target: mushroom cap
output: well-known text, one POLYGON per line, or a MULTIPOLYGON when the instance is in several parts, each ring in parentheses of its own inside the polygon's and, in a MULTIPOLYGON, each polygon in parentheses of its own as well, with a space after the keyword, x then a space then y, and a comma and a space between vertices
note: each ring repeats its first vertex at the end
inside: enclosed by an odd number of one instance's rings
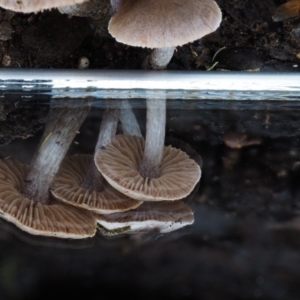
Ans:
POLYGON ((48 9, 65 6, 81 3, 87 0, 0 0, 0 6, 5 9, 7 9, 18 12, 27 13, 42 11, 43 10, 48 9))
POLYGON ((215 1, 210 0, 128 0, 121 6, 119 11, 111 18, 108 29, 111 35, 119 42, 133 46, 153 48, 176 47, 201 38, 206 35, 214 31, 218 28, 222 18, 221 12, 215 1))
POLYGON ((138 207, 142 202, 127 197, 110 186, 107 182, 103 181, 103 191, 99 192, 87 189, 81 186, 84 181, 86 175, 93 160, 93 155, 74 155, 74 156, 66 158, 62 163, 61 167, 54 180, 51 190, 52 193, 55 198, 68 204, 96 212, 96 213, 107 214, 126 211, 138 207))
POLYGON ((78 239, 95 236, 96 228, 96 220, 91 213, 58 203, 52 203, 45 205, 33 201, 23 196, 21 192, 29 167, 18 162, 9 160, 5 161, 1 160, 0 163, 0 216, 8 221, 13 223, 22 230, 34 235, 41 235, 62 238, 69 238, 78 239))
POLYGON ((273 21, 277 22, 285 20, 290 18, 299 16, 300 14, 300 1, 298 0, 291 0, 277 7, 272 17, 273 19, 273 21))
POLYGON ((95 161, 96 165, 108 183, 121 192, 131 198, 139 200, 148 201, 178 200, 184 198, 193 190, 201 175, 201 171, 199 165, 181 150, 169 146, 165 147, 162 162, 160 168, 160 176, 157 178, 145 178, 140 175, 139 168, 143 155, 145 144, 144 139, 136 136, 117 135, 105 148, 98 150, 95 156, 95 161))
POLYGON ((203 162, 201 157, 198 152, 194 149, 187 143, 181 140, 174 137, 167 137, 165 143, 166 146, 170 145, 175 148, 177 148, 181 150, 187 154, 192 159, 202 168, 203 162))
POLYGON ((148 232, 154 230, 163 233, 170 232, 194 223, 194 216, 192 210, 182 201, 171 202, 163 201, 161 202, 145 202, 136 209, 122 213, 106 215, 97 215, 96 217, 99 224, 109 231, 120 231, 122 234, 122 228, 127 228, 124 232, 128 233, 141 232, 148 232))

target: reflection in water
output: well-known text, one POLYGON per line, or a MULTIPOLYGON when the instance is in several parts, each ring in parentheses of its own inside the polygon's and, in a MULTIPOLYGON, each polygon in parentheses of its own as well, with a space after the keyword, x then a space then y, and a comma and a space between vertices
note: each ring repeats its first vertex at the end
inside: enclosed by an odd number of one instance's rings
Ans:
POLYGON ((191 208, 182 201, 175 201, 173 202, 163 201, 161 202, 145 202, 137 208, 123 213, 104 215, 96 215, 97 221, 105 230, 104 233, 110 235, 121 233, 145 233, 152 231, 159 233, 165 233, 173 231, 188 225, 194 224, 194 216, 191 208))
POLYGON ((172 201, 181 199, 190 194, 199 180, 201 173, 199 165, 184 152, 178 149, 168 146, 163 148, 163 153, 162 160, 158 169, 158 176, 143 176, 140 167, 142 163, 143 153, 145 146, 144 139, 132 136, 118 135, 103 149, 98 152, 95 162, 98 168, 109 183, 120 192, 125 194, 134 199, 146 201, 172 201))
MULTIPOLYGON (((8 159, 0 161, 0 208, 3 218, 11 222, 31 234, 76 239, 94 236, 96 228, 96 220, 89 211, 99 214, 110 214, 123 220, 122 212, 137 208, 144 201, 155 201, 178 200, 189 195, 199 180, 201 174, 199 165, 184 152, 170 146, 163 148, 163 156, 152 165, 153 155, 155 159, 161 147, 155 153, 151 148, 156 146, 155 128, 161 130, 160 139, 164 140, 165 120, 156 124, 154 112, 166 115, 166 110, 162 109, 160 101, 156 100, 152 103, 148 119, 155 119, 150 122, 152 128, 150 138, 146 139, 146 147, 140 132, 139 126, 130 106, 114 102, 113 108, 108 107, 103 115, 94 157, 87 155, 74 155, 64 159, 66 152, 89 111, 90 99, 82 100, 82 106, 78 99, 74 106, 64 107, 59 100, 53 101, 46 125, 45 131, 29 167, 16 161, 8 159), (112 148, 110 158, 102 157, 117 140, 120 154, 112 148), (116 135, 119 117, 122 123, 122 130, 130 135, 116 135), (143 156, 146 151, 154 152, 144 160, 143 156), (139 137, 131 136, 131 132, 138 132, 139 137), (120 161, 127 170, 120 169, 120 161), (133 156, 133 152, 138 152, 138 157, 133 156), (49 195, 50 185, 53 197, 49 195), (127 138, 129 143, 121 140, 127 138)), ((134 210, 132 215, 123 215, 127 222, 124 227, 116 221, 110 226, 100 223, 104 227, 111 231, 122 232, 125 227, 132 232, 139 231, 156 230, 162 233, 178 229, 194 222, 193 213, 183 202, 144 204, 140 210, 134 210), (131 221, 127 216, 133 216, 131 221)))
MULTIPOLYGON (((58 239, 54 237, 50 237, 38 236, 30 234, 20 229, 13 224, 0 219, 0 225, 1 229, 7 233, 11 234, 19 240, 29 245, 40 247, 48 247, 60 249, 81 249, 90 248, 94 246, 95 239, 58 239)), ((4 239, 2 237, 0 240, 4 239)))
POLYGON ((72 155, 74 156, 67 157, 62 164, 61 168, 55 179, 51 190, 55 198, 68 204, 103 214, 108 214, 116 212, 120 212, 135 208, 141 204, 141 201, 134 200, 120 193, 110 186, 104 178, 98 178, 97 189, 95 184, 90 183, 88 187, 84 186, 91 164, 95 165, 92 155, 72 155))
MULTIPOLYGON (((81 241, 95 246, 78 251, 59 249, 51 247, 33 247, 22 242, 24 234, 12 226, 20 235, 21 242, 13 236, 7 228, 8 222, 2 221, 0 233, 0 264, 1 282, 1 299, 16 299, 5 295, 4 284, 14 285, 11 291, 19 291, 21 299, 53 299, 61 289, 68 295, 95 298, 124 297, 126 292, 138 300, 145 290, 149 299, 161 295, 178 299, 258 299, 298 299, 297 291, 300 256, 299 230, 300 184, 300 103, 277 102, 191 101, 171 101, 167 100, 167 111, 166 140, 172 136, 189 143, 203 158, 203 173, 199 187, 189 202, 195 215, 195 224, 162 236, 150 233, 156 239, 142 240, 136 234, 119 236, 115 238, 105 238, 100 233, 94 238, 81 241), (252 139, 260 139, 260 144, 246 146, 243 134, 252 139), (233 139, 238 147, 230 148, 225 143, 226 138, 233 139), (228 133, 239 133, 234 136, 228 133)), ((93 155, 105 106, 105 101, 95 103, 70 148, 67 157, 75 155, 93 155)), ((16 138, 14 142, 0 147, 0 157, 18 160, 29 165, 43 132, 26 139, 16 138)), ((7 118, 0 123, 1 138, 10 131, 5 131, 13 116, 28 116, 26 123, 32 128, 45 106, 33 105, 28 101, 19 104, 22 109, 3 115, 7 118)), ((142 99, 131 102, 142 134, 145 134, 145 103, 142 99)), ((52 239, 55 245, 62 243, 72 249, 74 241, 52 239)), ((37 244, 46 238, 32 236, 37 244)), ((125 134, 119 122, 117 133, 125 134)))
POLYGON ((13 223, 21 229, 29 233, 36 235, 42 235, 63 238, 86 238, 94 235, 96 222, 90 213, 74 209, 53 201, 49 192, 54 176, 57 172, 62 161, 77 131, 86 117, 89 111, 89 105, 90 100, 82 100, 82 107, 68 108, 57 108, 53 105, 50 111, 46 125, 46 128, 37 151, 35 153, 30 167, 13 160, 0 160, 0 206, 1 216, 8 221, 13 223))
POLYGON ((116 105, 115 108, 107 109, 103 117, 97 143, 95 149, 95 153, 93 157, 85 155, 76 155, 65 159, 54 181, 52 188, 52 193, 54 197, 68 204, 99 213, 103 213, 105 214, 124 211, 138 207, 143 202, 134 200, 122 194, 110 187, 96 167, 94 161, 97 157, 97 151, 103 147, 105 147, 115 135, 116 133, 119 117, 119 110, 116 105))
MULTIPOLYGON (((295 103, 268 102, 264 105, 260 103, 254 104, 250 102, 240 103, 230 103, 194 101, 187 103, 173 102, 167 102, 166 145, 171 145, 184 151, 202 167, 202 162, 198 152, 203 156, 203 176, 201 180, 199 190, 189 202, 193 205, 193 209, 201 209, 201 205, 226 213, 232 213, 243 217, 249 214, 256 216, 263 216, 265 221, 279 222, 291 220, 295 215, 295 207, 299 207, 299 197, 298 178, 300 173, 299 162, 299 106, 295 103), (195 150, 190 152, 184 141, 189 143, 195 150), (234 148, 227 146, 229 140, 234 144, 234 148), (259 140, 259 144, 252 142, 259 140)), ((71 161, 77 156, 84 156, 92 160, 102 121, 106 115, 105 106, 107 102, 94 102, 87 118, 81 127, 69 149, 64 164, 76 164, 71 161)), ((145 101, 134 100, 131 104, 136 117, 135 123, 129 115, 133 113, 128 107, 128 102, 121 102, 121 108, 120 121, 117 127, 117 134, 127 134, 144 135, 146 131, 146 118, 145 101), (139 128, 133 128, 137 124, 139 128)), ((32 161, 42 139, 42 133, 38 133, 33 137, 24 139, 17 139, 13 142, 0 148, 0 157, 21 161, 28 165, 32 161)), ((45 104, 39 107, 38 103, 25 102, 18 104, 15 114, 28 116, 27 122, 35 124, 36 120, 33 116, 45 112, 45 104)), ((1 137, 12 132, 7 130, 13 109, 11 103, 1 106, 4 110, 8 109, 6 120, 0 122, 1 137)), ((63 110, 65 102, 71 108, 71 101, 57 101, 56 106, 63 110)), ((117 106, 118 101, 108 102, 113 106, 117 106)), ((80 173, 83 168, 81 164, 76 170, 80 173)), ((93 192, 88 200, 92 203, 93 192)), ((78 100, 75 107, 81 108, 78 100)), ((78 182, 82 183, 84 174, 78 182)), ((90 165, 87 161, 85 169, 90 165)), ((49 132, 46 137, 49 141, 49 132)))

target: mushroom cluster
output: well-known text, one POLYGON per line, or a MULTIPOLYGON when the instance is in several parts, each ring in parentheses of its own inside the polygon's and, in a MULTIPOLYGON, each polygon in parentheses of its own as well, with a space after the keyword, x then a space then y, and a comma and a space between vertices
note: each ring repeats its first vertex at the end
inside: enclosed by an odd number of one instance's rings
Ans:
MULTIPOLYGON (((179 204, 160 204, 164 201, 182 199, 191 192, 200 178, 200 168, 198 164, 182 151, 170 146, 165 149, 159 149, 166 153, 160 156, 165 158, 158 169, 157 178, 152 180, 153 174, 139 174, 139 170, 142 166, 143 146, 144 141, 134 114, 128 102, 122 101, 120 108, 107 109, 103 117, 98 140, 95 149, 94 157, 83 155, 76 155, 65 159, 52 185, 52 193, 55 198, 68 204, 92 211, 101 227, 111 234, 115 232, 130 233, 138 231, 143 232, 154 227, 161 232, 165 232, 175 230, 193 222, 193 214, 190 208, 181 201, 175 201, 179 204), (113 181, 106 173, 111 172, 118 182, 128 183, 118 189, 113 181), (121 121, 123 133, 115 136, 118 122, 121 121), (116 218, 122 218, 127 220, 125 225, 120 223, 116 218), (158 201, 157 203, 147 204, 143 201, 158 201), (164 228, 165 219, 169 220, 166 225, 169 229, 164 228), (101 168, 104 164, 107 172, 103 172, 101 168), (138 191, 136 187, 145 186, 138 191), (105 224, 104 219, 111 221, 105 224), (117 149, 112 148, 117 144, 117 149), (168 208, 169 212, 165 213, 168 208)), ((156 146, 154 141, 151 145, 156 146)))
MULTIPOLYGON (((80 239, 93 236, 96 231, 96 223, 106 234, 142 232, 153 230, 160 232, 169 232, 193 223, 194 218, 191 209, 182 201, 166 201, 170 200, 178 200, 189 194, 200 178, 200 168, 198 164, 182 151, 169 146, 164 149, 163 160, 157 174, 158 178, 150 178, 150 175, 136 175, 142 166, 144 143, 139 126, 128 102, 124 102, 118 107, 106 109, 102 121, 94 156, 78 154, 65 158, 66 152, 89 111, 90 99, 78 104, 70 100, 69 105, 75 104, 75 108, 55 106, 54 101, 51 109, 43 136, 30 166, 11 160, 0 160, 0 216, 30 234, 65 238, 80 239), (139 190, 135 189, 118 191, 103 172, 98 171, 100 165, 106 161, 114 173, 113 162, 125 162, 125 169, 115 173, 120 181, 129 180, 133 186, 145 186, 139 190), (113 160, 103 157, 103 153, 107 154, 116 143, 120 145, 119 150, 112 150, 109 155, 113 155, 113 160), (121 121, 123 134, 116 135, 119 120, 121 121), (148 200, 152 202, 143 202, 148 200)), ((149 173, 155 176, 151 167, 149 173)))
POLYGON ((124 103, 120 116, 124 134, 120 134, 115 137, 104 147, 99 148, 95 155, 95 164, 107 182, 121 193, 129 197, 143 202, 143 204, 134 210, 110 215, 98 215, 97 220, 101 227, 110 233, 125 232, 129 233, 137 231, 142 232, 154 228, 160 232, 171 231, 193 223, 194 218, 191 210, 183 201, 178 201, 188 196, 195 187, 199 180, 201 175, 200 165, 182 150, 171 146, 164 147, 165 127, 165 111, 160 112, 160 105, 156 105, 154 100, 148 108, 146 140, 142 137, 134 115, 128 105, 124 103), (149 126, 151 118, 155 121, 149 126))
POLYGON ((13 223, 21 229, 31 234, 57 237, 79 239, 93 236, 96 231, 96 219, 89 211, 78 210, 58 202, 51 195, 50 190, 54 177, 57 172, 64 157, 81 124, 86 117, 89 111, 89 100, 84 100, 78 108, 73 100, 69 100, 69 104, 76 106, 72 108, 66 107, 57 107, 52 101, 52 107, 49 114, 46 128, 37 151, 34 156, 30 166, 25 165, 13 160, 0 160, 0 216, 8 221, 13 223))
MULTIPOLYGON (((127 197, 111 187, 103 178, 100 172, 98 171, 94 162, 95 156, 87 155, 76 155, 65 159, 52 185, 52 193, 54 197, 63 202, 71 205, 92 211, 99 214, 106 214, 122 212, 138 207, 142 202, 127 197)), ((115 136, 119 117, 119 109, 107 109, 104 115, 101 126, 97 143, 95 149, 95 154, 100 149, 106 147, 107 143, 115 136)))
POLYGON ((34 0, 36 1, 30 0, 1 0, 0 2, 0 6, 6 9, 12 10, 18 12, 26 13, 37 12, 49 9, 55 8, 72 5, 82 3, 86 0, 34 0))
MULTIPOLYGON (((0 161, 0 212, 1 216, 29 233, 64 238, 82 238, 93 236, 96 230, 96 222, 108 232, 133 232, 154 229, 164 233, 194 222, 193 214, 190 208, 180 200, 188 196, 196 186, 201 176, 201 166, 184 151, 171 146, 165 146, 166 98, 157 99, 147 99, 147 123, 145 140, 142 136, 134 115, 127 103, 115 108, 107 110, 103 118, 94 156, 80 155, 64 158, 71 142, 87 114, 88 109, 52 109, 42 141, 30 167, 11 161, 0 161), (122 123, 123 134, 116 135, 119 119, 122 123)), ((113 14, 108 27, 110 33, 117 41, 133 46, 146 47, 154 49, 144 62, 144 68, 158 70, 166 67, 172 57, 175 47, 194 41, 216 30, 221 21, 221 12, 214 0, 111 0, 113 14)), ((92 0, 85 2, 81 0, 0 0, 0 6, 17 11, 26 12, 34 12, 55 7, 62 7, 61 11, 75 14, 82 9, 95 13, 89 4, 102 2, 92 0)))

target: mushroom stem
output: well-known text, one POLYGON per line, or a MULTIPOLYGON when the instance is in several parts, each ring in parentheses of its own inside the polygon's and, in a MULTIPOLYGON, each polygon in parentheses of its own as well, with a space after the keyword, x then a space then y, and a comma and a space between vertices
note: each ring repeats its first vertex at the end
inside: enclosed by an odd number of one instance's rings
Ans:
MULTIPOLYGON (((90 99, 84 99, 79 106, 72 108, 68 107, 58 108, 52 107, 50 111, 44 134, 40 143, 38 151, 35 155, 31 164, 30 170, 24 181, 24 186, 22 192, 24 196, 33 201, 45 204, 49 203, 49 190, 54 177, 58 170, 62 160, 63 160, 70 145, 82 123, 85 119, 90 109, 90 99)), ((68 100, 68 105, 74 100, 68 100)))
POLYGON ((146 69, 160 70, 165 69, 172 58, 175 48, 173 47, 166 47, 164 48, 156 48, 152 50, 151 54, 147 56, 142 66, 146 69))
MULTIPOLYGON (((95 153, 100 149, 106 146, 115 135, 116 134, 119 117, 120 112, 119 108, 107 108, 102 120, 99 134, 97 143, 95 149, 95 153)), ((103 177, 97 168, 93 160, 86 175, 85 179, 82 185, 85 189, 95 190, 99 192, 103 190, 103 186, 102 185, 103 181, 103 177)))
POLYGON ((120 9, 120 8, 126 0, 110 0, 112 9, 114 14, 115 13, 120 9))
POLYGON ((67 6, 58 7, 58 9, 61 13, 66 14, 72 16, 85 17, 90 18, 95 20, 104 19, 106 18, 109 13, 110 15, 110 1, 108 0, 87 0, 83 2, 79 1, 83 3, 77 3, 67 6))
POLYGON ((147 99, 147 120, 146 137, 144 154, 141 163, 139 170, 140 174, 144 177, 155 178, 159 178, 159 167, 161 163, 163 155, 164 144, 165 136, 166 112, 166 99, 147 99))
MULTIPOLYGON (((166 98, 162 99, 147 99, 147 123, 145 147, 143 158, 139 170, 140 174, 144 177, 155 178, 159 178, 159 167, 161 163, 163 154, 165 134, 166 114, 166 98)), ((174 52, 174 47, 168 47, 164 48, 155 48, 152 52, 146 59, 144 62, 144 67, 148 69, 160 70, 166 68, 172 57, 174 52)))
POLYGON ((120 119, 122 125, 123 133, 126 135, 142 137, 141 131, 135 115, 130 104, 127 100, 122 100, 121 104, 120 119))

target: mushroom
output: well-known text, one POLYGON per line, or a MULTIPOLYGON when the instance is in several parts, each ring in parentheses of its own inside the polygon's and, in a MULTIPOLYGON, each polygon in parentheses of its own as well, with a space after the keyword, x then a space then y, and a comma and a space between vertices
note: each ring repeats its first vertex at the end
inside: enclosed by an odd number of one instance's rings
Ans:
MULTIPOLYGON (((176 0, 155 0, 151 1, 145 0, 126 0, 119 8, 117 12, 111 19, 109 25, 109 32, 120 42, 134 46, 156 48, 145 63, 152 69, 164 69, 171 59, 175 47, 200 38, 213 31, 219 26, 221 19, 221 13, 217 4, 211 0, 191 0, 187 2, 176 0)), ((167 182, 177 191, 171 190, 169 185, 158 188, 159 177, 165 179, 162 173, 163 167, 160 163, 168 161, 164 147, 166 112, 166 98, 159 99, 147 99, 147 127, 145 148, 142 160, 135 155, 131 166, 126 165, 125 155, 119 147, 124 147, 127 138, 122 137, 112 146, 111 151, 120 151, 123 160, 119 162, 113 161, 110 153, 105 149, 99 152, 100 159, 96 161, 97 166, 109 183, 117 189, 135 199, 140 199, 144 201, 177 200, 183 198, 193 189, 200 178, 201 171, 194 161, 188 161, 188 167, 195 172, 190 172, 191 177, 186 179, 187 186, 182 186, 182 182, 174 181, 174 176, 168 177, 167 182), (123 178, 119 178, 116 172, 122 170, 123 178), (114 170, 110 168, 107 159, 114 165, 114 170), (175 188, 177 183, 180 188, 175 188), (133 182, 133 176, 137 176, 133 182), (155 188, 153 182, 157 184, 155 188)), ((142 140, 135 139, 136 147, 144 147, 142 140)), ((130 148, 130 155, 134 155, 134 150, 130 148)), ((174 168, 169 166, 169 170, 173 172, 174 168)), ((179 176, 180 172, 176 172, 175 177, 179 176)), ((171 151, 176 156, 176 151, 171 151)))
MULTIPOLYGON (((60 164, 66 153, 77 131, 89 112, 89 105, 85 104, 91 100, 80 101, 80 106, 72 108, 66 107, 58 108, 52 107, 50 111, 45 131, 42 138, 39 148, 34 157, 30 167, 15 161, 9 160, 4 160, 0 161, 0 213, 1 217, 14 224, 21 229, 29 233, 36 235, 42 235, 63 238, 70 238, 79 239, 93 236, 96 231, 96 220, 90 213, 55 202, 49 191, 54 176, 58 171, 60 164)), ((70 99, 68 104, 77 104, 70 99)))
POLYGON ((120 121, 122 125, 122 129, 124 134, 127 135, 142 137, 142 136, 139 125, 137 121, 136 117, 128 100, 122 100, 121 103, 120 117, 120 121))
POLYGON ((290 18, 299 16, 300 14, 300 0, 291 0, 279 6, 275 11, 272 17, 275 22, 283 21, 290 18))
POLYGON ((187 143, 181 140, 174 137, 167 137, 165 144, 166 146, 170 145, 183 151, 188 154, 190 158, 192 158, 202 169, 203 162, 201 157, 198 152, 194 149, 187 143))
POLYGON ((11 10, 18 12, 27 13, 36 12, 59 7, 71 5, 84 2, 86 0, 0 0, 0 6, 3 8, 11 10))
POLYGON ((146 68, 155 69, 164 69, 167 65, 173 56, 174 48, 201 38, 206 35, 216 30, 219 26, 222 16, 219 8, 215 1, 211 0, 191 0, 187 1, 177 0, 126 0, 119 8, 117 12, 110 20, 108 29, 110 33, 117 41, 128 45, 140 47, 154 48, 153 52, 147 58, 144 64, 146 68))
POLYGON ((105 235, 113 235, 121 233, 146 233, 150 231, 155 231, 161 233, 171 232, 183 227, 194 223, 194 216, 192 210, 183 201, 169 202, 162 201, 154 203, 146 202, 144 203, 136 209, 122 213, 106 215, 96 215, 97 221, 105 235))
MULTIPOLYGON (((140 136, 117 135, 104 149, 99 149, 95 156, 95 163, 99 170, 107 181, 116 189, 122 193, 136 200, 149 201, 176 200, 184 198, 193 190, 200 178, 201 172, 199 165, 181 150, 171 147, 164 147, 166 114, 166 99, 147 99, 147 118, 146 141, 140 136)), ((132 117, 132 124, 136 127, 136 121, 132 117)))
POLYGON ((162 160, 158 168, 159 172, 158 177, 152 177, 155 169, 150 166, 149 170, 151 175, 143 175, 139 173, 142 166, 142 161, 145 145, 144 139, 139 137, 133 136, 117 135, 105 148, 97 151, 95 158, 95 162, 98 168, 106 180, 116 189, 122 193, 134 199, 145 201, 179 200, 185 197, 193 190, 200 178, 201 174, 200 168, 194 160, 190 159, 188 155, 182 151, 170 146, 163 148, 162 160))
MULTIPOLYGON (((93 157, 90 155, 76 155, 65 159, 56 177, 52 186, 52 193, 55 198, 68 204, 96 212, 102 214, 108 214, 116 212, 121 212, 138 207, 141 203, 141 201, 136 201, 125 196, 114 189, 105 181, 95 165, 93 157)), ((105 148, 107 143, 115 136, 119 117, 119 109, 107 109, 102 121, 101 127, 97 144, 95 150, 95 154, 100 148, 105 148)))

